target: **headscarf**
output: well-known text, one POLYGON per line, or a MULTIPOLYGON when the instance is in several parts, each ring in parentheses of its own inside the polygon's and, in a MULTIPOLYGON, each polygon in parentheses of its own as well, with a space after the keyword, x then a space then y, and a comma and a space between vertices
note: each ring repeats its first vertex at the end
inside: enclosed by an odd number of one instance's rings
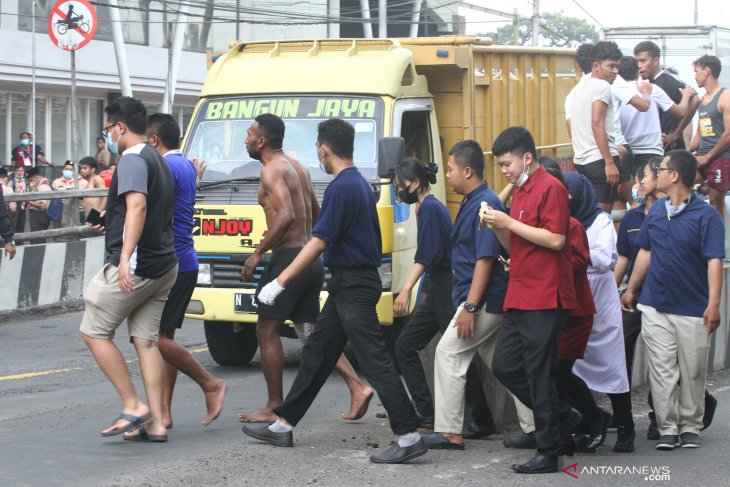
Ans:
POLYGON ((599 206, 595 192, 589 180, 582 175, 575 172, 564 172, 563 176, 568 187, 568 191, 571 197, 570 206, 570 215, 580 221, 587 230, 590 227, 598 215, 603 211, 599 206))

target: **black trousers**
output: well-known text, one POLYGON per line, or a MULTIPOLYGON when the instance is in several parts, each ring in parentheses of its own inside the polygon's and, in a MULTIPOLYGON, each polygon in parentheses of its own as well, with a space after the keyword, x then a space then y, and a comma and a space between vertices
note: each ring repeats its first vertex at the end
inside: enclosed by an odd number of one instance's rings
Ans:
POLYGON ((26 214, 27 210, 20 209, 20 201, 17 204, 18 209, 14 215, 15 233, 24 233, 25 231, 26 214))
POLYGON ((538 451, 549 454, 557 454, 560 444, 560 414, 564 404, 559 399, 552 372, 556 357, 560 334, 568 319, 568 312, 561 308, 548 310, 522 310, 510 309, 505 313, 497 340, 495 354, 493 358, 492 370, 497 379, 515 396, 533 412, 535 423, 535 435, 538 451))
MULTIPOLYGON (((450 268, 433 272, 425 277, 422 291, 426 296, 415 308, 408 322, 396 341, 395 349, 402 374, 417 410, 422 416, 433 417, 435 413, 432 397, 418 352, 424 349, 438 332, 444 332, 453 318, 454 310, 451 294, 452 288, 452 273, 450 268)), ((474 361, 467 371, 466 396, 467 408, 471 409, 474 421, 481 426, 492 426, 492 419, 474 361)))
MULTIPOLYGON (((45 230, 49 228, 51 222, 45 211, 35 210, 29 210, 29 217, 30 229, 32 232, 35 231, 45 230)), ((34 239, 30 240, 30 244, 38 244, 43 243, 47 240, 43 238, 41 239, 34 239)))
POLYGON ((358 268, 354 269, 330 269, 332 274, 327 284, 329 295, 319 316, 315 327, 303 349, 298 374, 283 404, 273 410, 294 426, 299 422, 311 405, 332 371, 348 340, 351 345, 364 376, 377 393, 388 415, 393 433, 400 435, 416 431, 419 421, 386 347, 376 312, 376 305, 382 292, 382 285, 377 269, 358 268))
POLYGON ((641 325, 642 327, 641 313, 638 309, 633 313, 629 313, 625 311, 622 311, 623 323, 623 329, 625 345, 626 363, 629 383, 631 383, 633 367, 633 362, 638 339, 641 334, 641 325))

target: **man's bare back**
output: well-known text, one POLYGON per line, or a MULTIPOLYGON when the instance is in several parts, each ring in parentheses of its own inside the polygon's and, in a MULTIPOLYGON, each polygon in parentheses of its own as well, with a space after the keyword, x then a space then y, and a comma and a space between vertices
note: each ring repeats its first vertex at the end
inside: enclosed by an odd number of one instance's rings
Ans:
POLYGON ((314 191, 309 172, 298 160, 287 154, 286 157, 296 172, 300 186, 304 203, 306 216, 306 223, 307 241, 311 239, 312 233, 313 222, 319 215, 320 207, 314 191))

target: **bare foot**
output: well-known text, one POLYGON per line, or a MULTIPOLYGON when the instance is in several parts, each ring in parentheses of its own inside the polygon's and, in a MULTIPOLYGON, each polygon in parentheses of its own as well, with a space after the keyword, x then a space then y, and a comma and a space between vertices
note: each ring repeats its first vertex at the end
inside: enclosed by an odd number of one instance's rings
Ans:
POLYGON ((168 409, 168 411, 164 411, 162 415, 162 422, 163 426, 167 429, 172 429, 173 425, 173 421, 172 418, 171 413, 168 409))
POLYGON ((227 384, 224 380, 219 380, 218 386, 212 391, 205 393, 206 400, 207 414, 201 423, 203 426, 207 426, 219 416, 222 410, 224 401, 227 391, 227 384))
POLYGON ((357 420, 363 417, 367 411, 369 403, 375 393, 371 387, 364 386, 360 391, 351 395, 351 408, 349 412, 341 415, 341 419, 352 421, 357 420))
MULTIPOLYGON (((103 436, 109 436, 121 433, 125 431, 129 431, 131 422, 126 419, 120 418, 115 421, 113 425, 101 431, 103 436)), ((140 403, 135 409, 123 409, 122 413, 141 418, 150 414, 149 408, 145 405, 140 403)), ((136 426, 137 428, 143 424, 140 424, 136 426)), ((150 417, 147 421, 151 419, 150 417)))
POLYGON ((245 423, 271 423, 277 421, 278 417, 273 411, 273 408, 265 407, 249 414, 239 414, 239 421, 245 423))

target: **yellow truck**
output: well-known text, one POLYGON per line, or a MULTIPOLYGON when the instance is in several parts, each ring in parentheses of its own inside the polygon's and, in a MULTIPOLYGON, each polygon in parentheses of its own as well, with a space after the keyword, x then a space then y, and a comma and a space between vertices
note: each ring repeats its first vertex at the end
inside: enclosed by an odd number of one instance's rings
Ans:
MULTIPOLYGON (((249 158, 244 143, 247 128, 259 113, 275 113, 286 122, 284 150, 308 168, 319 200, 332 177, 319 168, 315 146, 317 123, 332 117, 344 118, 356 128, 354 163, 372 184, 378 207, 383 243, 380 271, 384 289, 377 309, 381 325, 393 325, 392 303, 406 277, 416 248, 415 209, 396 200, 388 172, 395 162, 384 155, 400 137, 401 153, 441 167, 433 192, 455 216, 460 199, 444 184, 443 169, 449 147, 463 139, 476 139, 488 151, 495 136, 509 125, 527 126, 546 155, 560 156, 571 153, 564 119, 563 100, 577 80, 573 50, 495 46, 488 40, 463 35, 433 38, 399 39, 328 39, 232 43, 232 48, 213 62, 182 146, 185 156, 203 158, 209 165, 196 201, 194 239, 200 262, 198 283, 185 316, 204 321, 206 338, 212 358, 221 365, 246 365, 256 353, 256 304, 253 297, 256 285, 239 280, 243 262, 266 235, 266 220, 258 202, 258 176, 261 164, 249 158)), ((487 153, 485 178, 498 191, 504 183, 500 172, 487 153)), ((294 337, 292 328, 285 326, 281 335, 294 337)), ((410 303, 417 302, 419 290, 416 286, 410 303)))

